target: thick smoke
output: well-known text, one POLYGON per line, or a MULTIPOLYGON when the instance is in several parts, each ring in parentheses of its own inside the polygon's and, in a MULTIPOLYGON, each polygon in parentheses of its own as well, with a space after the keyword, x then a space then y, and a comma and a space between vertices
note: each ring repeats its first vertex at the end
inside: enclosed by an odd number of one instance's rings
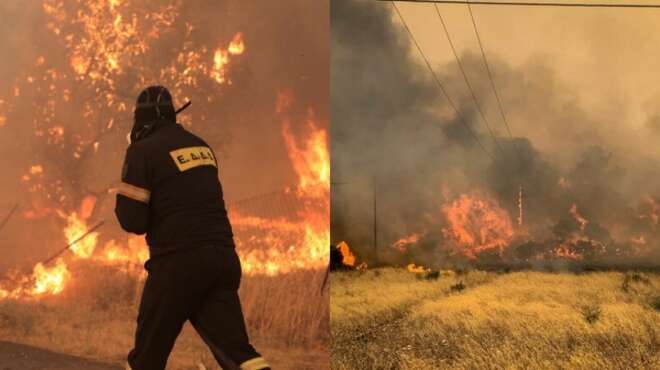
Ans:
MULTIPOLYGON (((411 255, 398 253, 391 246, 397 239, 416 232, 427 231, 427 235, 416 245, 416 262, 436 263, 447 253, 441 231, 443 224, 441 206, 462 193, 475 193, 496 199, 516 223, 519 186, 523 188, 525 227, 529 235, 513 242, 507 253, 523 255, 580 232, 597 243, 607 244, 606 256, 616 258, 632 247, 630 239, 644 235, 647 251, 653 259, 659 257, 656 224, 647 213, 658 195, 659 163, 644 151, 645 140, 625 122, 592 118, 543 58, 533 58, 515 69, 499 58, 494 50, 489 54, 491 66, 513 136, 509 137, 500 117, 480 55, 468 53, 461 55, 461 60, 496 135, 498 144, 492 139, 478 113, 455 63, 435 66, 441 81, 458 106, 461 115, 493 158, 484 153, 440 92, 389 4, 368 1, 342 0, 331 3, 331 70, 332 236, 334 243, 345 239, 363 259, 375 262, 374 233, 378 237, 379 262, 410 262, 411 255), (570 211, 573 204, 590 223, 582 232, 570 211), (377 228, 374 232, 374 188, 376 193, 377 228)), ((652 121, 648 128, 658 128, 652 121)))

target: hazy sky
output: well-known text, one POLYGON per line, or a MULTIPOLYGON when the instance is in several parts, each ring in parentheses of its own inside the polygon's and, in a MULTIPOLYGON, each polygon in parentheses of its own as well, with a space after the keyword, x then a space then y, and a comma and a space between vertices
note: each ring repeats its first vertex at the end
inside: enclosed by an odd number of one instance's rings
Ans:
MULTIPOLYGON (((657 111, 656 103, 660 103, 660 26, 658 22, 660 10, 572 8, 475 6, 473 10, 483 43, 490 58, 499 58, 511 65, 516 66, 526 63, 531 59, 541 59, 547 64, 552 66, 558 79, 572 90, 581 101, 581 105, 592 117, 603 118, 616 114, 621 123, 634 127, 641 125, 646 121, 649 112, 657 111)), ((398 3, 401 11, 413 32, 434 64, 439 65, 453 60, 453 55, 432 4, 398 3)), ((438 5, 460 54, 465 51, 479 52, 478 46, 466 5, 438 5)), ((391 7, 390 2, 382 5, 391 7)))

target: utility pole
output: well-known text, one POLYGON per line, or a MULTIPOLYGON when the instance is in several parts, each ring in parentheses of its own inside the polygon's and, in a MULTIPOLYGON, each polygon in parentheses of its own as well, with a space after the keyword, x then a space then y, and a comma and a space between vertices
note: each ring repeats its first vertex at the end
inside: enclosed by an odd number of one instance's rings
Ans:
POLYGON ((373 187, 373 231, 374 249, 376 265, 378 262, 378 248, 377 229, 378 225, 377 212, 377 182, 374 176, 373 187))

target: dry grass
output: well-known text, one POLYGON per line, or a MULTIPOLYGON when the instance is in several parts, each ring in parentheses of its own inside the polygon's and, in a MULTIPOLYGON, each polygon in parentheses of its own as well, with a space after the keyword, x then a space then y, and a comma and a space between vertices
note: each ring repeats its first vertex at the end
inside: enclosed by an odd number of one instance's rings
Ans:
MULTIPOLYGON (((82 356, 112 363, 123 363, 127 352, 132 347, 137 307, 135 298, 139 296, 141 284, 134 278, 113 268, 80 264, 73 266, 72 276, 77 277, 60 296, 31 301, 0 301, 0 339, 29 344, 59 352, 82 356)), ((243 277, 241 295, 249 331, 255 345, 277 369, 317 369, 328 368, 329 316, 327 289, 322 295, 320 289, 324 271, 309 271, 273 277, 243 277)), ((168 369, 199 369, 199 363, 210 369, 219 369, 209 351, 190 325, 186 325, 168 362, 168 369)))
POLYGON ((362 275, 355 273, 339 273, 332 276, 331 315, 333 340, 331 357, 333 369, 359 369, 363 368, 398 369, 645 369, 660 368, 660 312, 657 305, 660 294, 660 275, 616 272, 582 274, 562 273, 524 272, 505 274, 470 272, 461 276, 445 273, 436 281, 420 281, 406 271, 388 268, 368 272, 362 275))

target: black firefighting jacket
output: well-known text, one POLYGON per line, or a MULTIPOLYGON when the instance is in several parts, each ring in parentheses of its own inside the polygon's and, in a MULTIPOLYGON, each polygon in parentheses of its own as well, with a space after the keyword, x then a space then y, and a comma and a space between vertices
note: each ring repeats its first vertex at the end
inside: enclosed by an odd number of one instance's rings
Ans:
POLYGON ((168 123, 157 128, 147 137, 130 145, 127 151, 122 173, 122 182, 118 188, 115 213, 123 229, 131 233, 142 234, 147 233, 146 239, 153 257, 211 243, 233 246, 231 227, 224 204, 222 188, 218 176, 218 165, 214 152, 202 139, 187 131, 180 124, 168 123))

